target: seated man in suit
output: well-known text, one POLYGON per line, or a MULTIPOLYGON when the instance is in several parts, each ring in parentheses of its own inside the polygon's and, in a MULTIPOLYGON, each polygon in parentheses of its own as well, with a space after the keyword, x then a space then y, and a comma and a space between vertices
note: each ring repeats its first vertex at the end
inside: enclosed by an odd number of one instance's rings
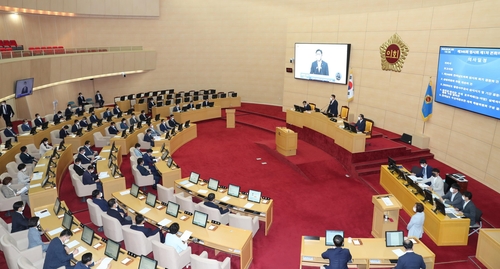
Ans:
POLYGON ((359 133, 360 132, 364 132, 366 128, 366 123, 364 119, 364 115, 363 114, 359 114, 358 119, 358 120, 355 125, 359 133))
POLYGON ((74 120, 74 124, 72 126, 71 132, 74 134, 78 132, 78 130, 82 128, 79 123, 79 120, 74 120))
POLYGON ((93 185, 95 184, 97 189, 102 192, 103 192, 103 189, 102 184, 97 174, 94 173, 95 170, 93 165, 89 165, 87 168, 87 170, 83 173, 82 178, 82 183, 85 185, 93 185))
POLYGON ((115 198, 112 198, 108 200, 108 205, 109 209, 107 210, 107 214, 112 217, 116 218, 120 223, 122 225, 129 225, 133 224, 131 218, 124 213, 122 209, 120 212, 118 204, 115 198))
POLYGON ((54 124, 57 124, 61 122, 64 118, 62 114, 62 111, 59 111, 54 115, 53 120, 54 124))
POLYGON ((153 137, 156 136, 160 136, 160 134, 154 127, 153 123, 152 122, 149 126, 148 130, 151 130, 151 134, 153 137))
POLYGON ((305 111, 310 111, 311 110, 311 106, 306 102, 308 101, 303 101, 303 107, 305 111))
POLYGON ((99 107, 103 107, 103 106, 105 102, 103 99, 103 98, 99 91, 97 91, 95 95, 95 100, 96 104, 99 104, 99 107))
POLYGON ((144 140, 145 142, 149 142, 152 148, 153 146, 154 148, 154 139, 151 133, 152 132, 151 129, 147 129, 145 134, 144 136, 144 140))
POLYGON ((207 201, 204 202, 204 205, 208 207, 215 208, 219 210, 220 214, 225 214, 229 212, 229 209, 224 209, 213 202, 214 198, 215 200, 215 195, 214 193, 210 193, 207 197, 207 201))
POLYGON ((340 235, 335 235, 333 239, 334 244, 336 248, 330 248, 326 250, 326 251, 322 253, 322 259, 329 259, 329 265, 323 267, 326 269, 346 269, 348 268, 347 264, 351 261, 352 257, 349 250, 345 248, 341 248, 345 239, 340 235))
POLYGON ((21 127, 22 131, 27 132, 28 132, 32 129, 31 128, 27 119, 24 119, 22 124, 21 127))
POLYGON ((91 144, 89 140, 86 140, 84 144, 85 155, 89 157, 93 157, 98 155, 99 153, 97 151, 93 151, 91 148, 91 144))
POLYGON ((151 98, 148 98, 148 107, 149 111, 153 110, 151 109, 156 106, 156 103, 155 103, 153 98, 149 97, 151 98))
POLYGON ((146 115, 145 110, 141 110, 141 112, 139 116, 139 120, 143 122, 147 121, 148 118, 150 118, 146 115))
POLYGON ((73 169, 79 176, 83 176, 83 175, 85 171, 84 167, 81 164, 81 159, 77 157, 74 162, 73 169))
POLYGON ((106 119, 113 116, 113 113, 108 109, 110 108, 106 108, 105 112, 103 114, 103 118, 106 119))
POLYGON ((134 147, 131 152, 131 155, 135 156, 137 158, 141 158, 143 157, 143 153, 140 151, 141 145, 140 143, 136 143, 134 146, 134 147))
POLYGON ((121 111, 118 105, 116 103, 113 110, 113 114, 116 115, 118 115, 121 111))
POLYGON ((156 190, 157 189, 157 185, 160 181, 161 180, 161 176, 156 172, 156 168, 154 172, 150 165, 151 172, 145 167, 144 166, 145 162, 143 158, 138 158, 137 161, 137 168, 138 170, 141 174, 143 176, 153 175, 154 181, 155 179, 155 183, 152 188, 156 190))
POLYGON ((103 212, 107 212, 109 208, 108 203, 103 197, 103 193, 99 190, 97 189, 92 192, 92 199, 93 203, 99 206, 103 212))
POLYGON ((160 126, 160 131, 164 133, 168 132, 171 128, 167 125, 165 119, 161 119, 161 122, 159 126, 160 126))
POLYGON ((138 123, 138 120, 134 112, 133 114, 132 112, 131 117, 129 120, 130 125, 134 125, 138 123))
POLYGON ((172 115, 174 114, 170 115, 170 117, 167 123, 170 128, 175 128, 178 124, 179 126, 179 123, 175 121, 174 115, 172 115))
MULTIPOLYGON (((74 269, 89 269, 94 266, 99 266, 104 259, 104 257, 96 261, 93 260, 93 254, 90 252, 86 252, 88 253, 83 254, 81 258, 81 261, 78 261, 75 265, 74 269)), ((106 269, 110 269, 111 267, 111 263, 109 263, 106 268, 106 269)), ((98 268, 103 268, 101 267, 95 267, 98 268)))
POLYGON ((35 118, 34 123, 36 127, 41 127, 43 125, 43 121, 40 115, 37 113, 36 115, 35 113, 35 118))
POLYGON ((59 138, 65 140, 63 139, 69 135, 69 131, 68 133, 69 126, 67 125, 65 125, 59 132, 59 138))
POLYGON ((480 217, 482 213, 479 210, 471 200, 472 198, 472 193, 468 191, 465 191, 462 195, 463 203, 462 207, 463 209, 461 210, 457 208, 454 209, 462 213, 465 217, 470 219, 470 226, 473 226, 480 221, 480 217))
POLYGON ((89 124, 86 117, 84 116, 80 122, 79 121, 79 125, 83 128, 87 127, 89 124))
POLYGON ((173 109, 173 112, 182 112, 182 109, 179 104, 176 104, 173 109))
POLYGON ((4 134, 7 138, 11 137, 12 138, 12 142, 17 142, 17 135, 12 128, 12 127, 11 123, 9 126, 8 124, 5 130, 4 129, 4 134))
POLYGON ((91 123, 93 124, 98 122, 99 120, 99 119, 95 114, 95 112, 92 112, 90 118, 89 117, 90 123, 91 123))
POLYGON ((147 237, 154 236, 158 233, 160 234, 160 242, 163 243, 165 242, 165 235, 166 231, 164 230, 160 230, 160 228, 157 228, 154 230, 150 228, 146 228, 144 225, 145 219, 143 215, 141 214, 137 214, 135 218, 136 225, 130 225, 130 229, 135 230, 141 232, 147 237))
POLYGON ((126 119, 124 118, 121 120, 120 127, 122 130, 126 130, 130 127, 127 125, 126 119))
POLYGON ((108 127, 108 131, 110 135, 117 135, 118 133, 118 129, 116 127, 114 122, 111 122, 110 125, 110 127, 108 127))
POLYGON ((205 99, 202 103, 202 107, 208 107, 209 106, 209 102, 208 99, 205 99))
POLYGON ((412 268, 419 269, 426 269, 426 265, 421 255, 419 255, 413 252, 413 243, 410 239, 405 239, 403 242, 403 246, 406 250, 405 254, 399 257, 395 269, 404 269, 409 268, 414 269, 412 268))
POLYGON ((45 258, 43 266, 43 269, 57 269, 62 266, 66 269, 73 269, 73 266, 71 266, 71 261, 74 256, 78 254, 78 249, 74 249, 71 253, 69 248, 63 244, 67 243, 73 235, 72 231, 69 229, 64 229, 59 236, 50 241, 49 245, 47 249, 45 258))
POLYGON ((459 191, 460 187, 457 183, 453 183, 448 192, 444 196, 443 195, 441 200, 445 203, 450 205, 459 210, 463 210, 463 202, 462 195, 459 191))
MULTIPOLYGON (((432 172, 433 168, 427 164, 426 160, 425 159, 421 159, 420 161, 420 165, 421 169, 419 168, 415 168, 415 171, 417 171, 417 173, 412 173, 417 177, 422 178, 422 183, 424 183, 428 185, 430 185, 431 178, 432 176, 432 172)), ((414 170, 413 168, 412 171, 414 170)))
POLYGON ((23 214, 24 208, 25 207, 24 202, 20 201, 18 201, 13 204, 13 212, 11 218, 12 216, 11 233, 13 233, 29 229, 28 220, 23 214))
POLYGON ((27 164, 36 164, 38 160, 34 157, 29 154, 26 146, 22 146, 20 150, 21 150, 20 158, 22 162, 22 163, 27 164))
POLYGON ((94 156, 86 156, 85 149, 85 147, 80 147, 78 153, 79 151, 77 158, 80 158, 82 164, 89 164, 95 162, 94 156))
POLYGON ((65 110, 65 116, 69 116, 73 115, 72 106, 69 104, 68 104, 66 109, 65 110))
POLYGON ((194 109, 195 107, 195 106, 192 100, 191 100, 187 106, 186 104, 186 108, 189 109, 194 109))
POLYGON ((78 96, 78 105, 81 107, 83 107, 88 104, 86 101, 86 100, 82 93, 80 92, 78 96))

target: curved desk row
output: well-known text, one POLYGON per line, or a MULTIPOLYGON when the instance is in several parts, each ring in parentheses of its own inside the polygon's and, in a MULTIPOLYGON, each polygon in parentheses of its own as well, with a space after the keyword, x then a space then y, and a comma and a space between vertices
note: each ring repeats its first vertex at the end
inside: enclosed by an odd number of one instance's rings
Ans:
POLYGON ((240 257, 240 268, 244 269, 249 267, 253 257, 252 243, 253 243, 251 231, 241 229, 224 225, 215 225, 217 229, 209 229, 214 224, 207 224, 206 229, 191 223, 193 216, 188 216, 183 213, 178 213, 177 219, 165 213, 165 208, 160 209, 148 206, 145 202, 146 199, 141 200, 130 195, 129 191, 113 193, 113 196, 126 208, 135 212, 148 211, 143 214, 149 223, 155 225, 161 222, 169 224, 176 221, 180 226, 181 233, 187 230, 192 231, 192 237, 197 239, 196 243, 240 257))
POLYGON ((18 142, 15 142, 11 144, 14 146, 12 148, 8 150, 4 148, 0 151, 1 154, 0 159, 0 174, 5 172, 7 171, 6 166, 9 162, 15 161, 15 155, 20 152, 20 148, 24 145, 18 142))

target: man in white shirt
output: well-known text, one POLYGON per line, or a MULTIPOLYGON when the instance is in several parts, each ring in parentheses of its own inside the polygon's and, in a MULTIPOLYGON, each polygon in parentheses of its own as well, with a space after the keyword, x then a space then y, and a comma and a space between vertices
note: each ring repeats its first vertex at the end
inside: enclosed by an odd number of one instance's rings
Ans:
POLYGON ((166 234, 165 241, 164 245, 170 246, 176 249, 177 253, 179 253, 188 248, 187 243, 183 241, 176 235, 180 228, 178 223, 174 223, 170 225, 169 230, 170 231, 166 234))
POLYGON ((444 196, 444 184, 443 179, 439 176, 440 170, 436 168, 433 168, 432 173, 432 177, 430 178, 430 182, 431 184, 429 188, 429 189, 434 191, 437 195, 442 196, 444 196))

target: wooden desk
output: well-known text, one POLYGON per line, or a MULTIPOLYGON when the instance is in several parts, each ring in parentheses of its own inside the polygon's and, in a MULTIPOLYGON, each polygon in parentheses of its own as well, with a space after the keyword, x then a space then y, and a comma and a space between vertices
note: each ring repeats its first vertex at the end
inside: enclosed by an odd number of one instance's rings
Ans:
MULTIPOLYGON (((355 239, 361 239, 362 245, 357 246, 345 239, 344 244, 345 248, 348 248, 352 256, 353 261, 352 265, 357 265, 357 268, 362 269, 375 268, 379 267, 386 268, 393 268, 389 260, 398 258, 397 255, 391 250, 400 249, 404 251, 404 247, 386 247, 385 242, 385 238, 352 238, 355 239), (371 260, 380 260, 380 263, 370 263, 371 260)), ((313 266, 318 267, 328 264, 328 260, 322 258, 321 254, 331 247, 325 245, 325 238, 321 237, 317 240, 309 240, 302 235, 300 263, 300 269, 303 266, 313 266)), ((417 243, 413 245, 414 252, 422 256, 426 265, 427 269, 433 269, 435 261, 435 254, 430 250, 419 240, 415 239, 417 243)))
POLYGON ((327 117, 321 113, 317 112, 306 112, 302 113, 292 110, 286 110, 286 121, 287 123, 301 128, 306 127, 311 129, 333 139, 335 144, 336 144, 352 153, 363 152, 365 151, 366 135, 362 133, 355 133, 349 132, 343 129, 343 122, 339 117, 336 123, 332 121, 327 117))
POLYGON ((402 207, 401 203, 392 195, 376 195, 372 197, 372 203, 374 204, 374 208, 372 224, 372 230, 371 235, 377 238, 385 238, 385 231, 394 231, 398 230, 399 211, 402 207), (386 205, 383 199, 388 198, 392 203, 392 205, 386 205))
MULTIPOLYGON (((114 192, 126 190, 126 182, 125 177, 113 177, 111 171, 108 166, 108 159, 111 148, 111 146, 103 147, 99 155, 102 159, 97 162, 97 169, 98 173, 105 172, 110 176, 105 178, 101 177, 100 178, 103 188, 103 194, 106 199, 110 198, 114 192)), ((122 154, 116 154, 117 159, 116 163, 120 168, 122 161, 122 154)), ((117 146, 118 150, 118 153, 120 153, 120 146, 117 146)))
POLYGON ((137 102, 139 101, 137 99, 136 102, 134 106, 134 110, 139 112, 143 110, 147 113, 148 113, 148 104, 146 99, 144 103, 141 104, 137 102))
POLYGON ((172 137, 168 140, 164 139, 165 135, 161 135, 163 139, 157 140, 155 140, 155 147, 161 147, 164 142, 166 147, 169 151, 171 155, 172 154, 178 149, 188 142, 196 138, 197 136, 197 125, 195 124, 190 124, 189 128, 185 129, 184 129, 180 132, 179 132, 173 137, 172 137))
POLYGON ((145 208, 150 208, 151 210, 144 214, 146 220, 154 225, 164 219, 179 223, 181 232, 188 230, 192 232, 192 237, 201 240, 204 246, 208 247, 234 255, 240 256, 240 268, 249 268, 250 265, 253 258, 253 252, 252 245, 253 241, 251 231, 244 230, 224 225, 220 225, 214 232, 208 229, 210 225, 209 223, 205 229, 192 224, 192 216, 184 221, 179 218, 184 215, 180 212, 178 218, 174 218, 165 213, 165 208, 159 210, 155 208, 152 208, 145 204, 146 199, 140 200, 132 196, 128 193, 124 194, 117 192, 112 195, 125 207, 137 212, 138 212, 145 208))
MULTIPOLYGON (((452 219, 439 213, 440 214, 433 213, 433 206, 425 202, 424 207, 425 218, 424 227, 425 233, 439 246, 467 245, 470 220, 468 219, 452 219)), ((386 165, 382 165, 380 175, 380 185, 388 192, 394 195, 402 205, 404 209, 410 216, 414 214, 413 207, 416 202, 421 202, 425 199, 420 195, 417 196, 398 179, 396 175, 391 174, 386 165)))
POLYGON ((196 122, 211 119, 220 118, 221 116, 221 107, 219 106, 215 106, 213 107, 209 107, 191 110, 185 111, 187 112, 174 112, 173 114, 177 122, 182 123, 184 123, 189 120, 192 122, 196 122))
POLYGON ((54 203, 56 198, 58 197, 58 191, 61 185, 62 179, 64 173, 67 169, 69 165, 73 162, 72 145, 68 144, 65 144, 66 148, 64 151, 58 151, 59 159, 55 159, 57 167, 52 169, 55 174, 55 178, 50 178, 49 181, 53 182, 56 186, 56 188, 48 187, 43 189, 42 186, 33 187, 32 185, 41 184, 46 175, 47 169, 48 164, 50 159, 44 157, 49 156, 50 158, 52 151, 47 152, 39 161, 34 168, 34 173, 41 173, 42 175, 40 180, 32 180, 30 183, 30 187, 28 195, 30 203, 31 214, 33 215, 34 211, 34 208, 44 205, 54 203))
POLYGON ((160 151, 161 147, 153 147, 153 156, 159 159, 159 161, 155 163, 155 166, 160 174, 162 178, 162 186, 169 188, 175 186, 175 181, 181 178, 181 168, 177 168, 176 166, 172 165, 171 169, 167 165, 166 161, 161 161, 161 157, 162 153, 160 151))
POLYGON ((109 127, 109 123, 102 125, 98 127, 93 125, 93 129, 90 131, 86 131, 86 127, 82 134, 82 136, 74 136, 70 135, 65 138, 65 143, 70 144, 72 145, 73 151, 74 154, 78 153, 78 149, 83 146, 85 145, 85 141, 90 141, 91 145, 95 145, 94 140, 93 134, 97 132, 100 132, 104 137, 106 134, 104 129, 109 127))
POLYGON ((223 98, 212 99, 209 101, 214 102, 214 106, 218 106, 222 108, 226 108, 239 107, 241 106, 241 97, 239 96, 235 97, 231 97, 227 96, 229 97, 223 98))
POLYGON ((200 184, 187 187, 183 184, 188 183, 189 178, 184 178, 175 181, 176 188, 174 189, 176 193, 182 192, 186 194, 204 199, 209 193, 215 193, 215 201, 218 201, 220 205, 229 209, 234 213, 239 213, 243 215, 252 216, 250 217, 258 216, 260 220, 265 222, 265 235, 267 236, 269 230, 272 224, 273 220, 273 210, 274 204, 272 199, 265 203, 262 202, 258 204, 250 202, 245 198, 238 198, 230 196, 229 200, 225 202, 221 202, 220 199, 227 196, 227 192, 222 193, 219 191, 216 192, 212 190, 208 189, 208 185, 206 184, 202 186, 200 184), (245 209, 244 207, 248 202, 254 205, 249 209, 245 209), (197 192, 201 191, 199 190, 207 191, 205 196, 197 192))
POLYGON ((500 253, 500 229, 480 229, 476 252, 476 256, 481 263, 483 263, 488 269, 500 268, 500 256, 497 254, 500 253))
POLYGON ((118 152, 122 155, 126 155, 129 153, 129 149, 134 146, 138 141, 137 135, 140 133, 144 133, 147 128, 149 128, 149 126, 145 124, 139 129, 135 129, 133 133, 128 135, 126 138, 122 138, 120 133, 116 136, 111 138, 110 140, 110 144, 114 144, 112 143, 114 142, 116 146, 120 146, 120 151, 118 152))
POLYGON ((116 101, 115 104, 117 104, 119 107, 121 111, 128 111, 131 107, 131 101, 129 100, 126 100, 122 101, 116 101))
POLYGON ((275 136, 276 150, 281 154, 285 156, 292 156, 296 155, 297 145, 297 140, 298 138, 297 133, 292 130, 288 129, 285 127, 276 127, 275 136))
MULTIPOLYGON (((80 261, 83 254, 89 252, 93 253, 93 259, 98 260, 103 257, 107 257, 104 253, 105 249, 105 243, 99 240, 102 238, 96 233, 94 235, 98 238, 94 238, 92 247, 81 240, 82 232, 81 227, 80 230, 75 232, 73 236, 71 237, 70 242, 75 240, 79 243, 74 249, 80 246, 84 247, 86 249, 84 253, 79 253, 75 258, 76 260, 80 261), (93 247, 98 243, 100 243, 104 246, 97 250, 93 247)), ((53 210, 53 203, 42 206, 35 208, 35 212, 39 212, 43 210, 48 210, 51 215, 40 219, 40 224, 42 229, 50 231, 62 227, 62 219, 58 218, 53 210)), ((118 261, 111 260, 111 268, 115 269, 118 268, 130 269, 131 268, 138 268, 140 257, 134 258, 126 255, 127 250, 122 249, 118 257, 118 261), (126 258, 132 259, 132 262, 126 265, 124 265, 120 262, 126 258)), ((72 226, 72 230, 74 230, 78 227, 80 227, 80 223, 78 219, 74 216, 73 221, 78 224, 72 226)), ((52 236, 48 233, 45 233, 46 237, 51 240, 59 236, 58 234, 52 236)), ((60 206, 67 208, 67 207, 64 201, 62 201, 60 206)), ((58 214, 63 214, 62 209, 58 214)))
POLYGON ((2 173, 7 172, 6 165, 10 162, 15 161, 15 156, 16 154, 21 152, 20 149, 23 145, 24 144, 14 142, 13 145, 13 147, 9 150, 5 150, 5 149, 1 151, 2 155, 1 157, 0 155, 0 173, 2 173))
POLYGON ((155 117, 155 115, 160 114, 162 118, 163 117, 169 117, 171 114, 171 108, 175 107, 173 106, 175 105, 168 105, 170 106, 154 107, 152 109, 152 117, 155 117))

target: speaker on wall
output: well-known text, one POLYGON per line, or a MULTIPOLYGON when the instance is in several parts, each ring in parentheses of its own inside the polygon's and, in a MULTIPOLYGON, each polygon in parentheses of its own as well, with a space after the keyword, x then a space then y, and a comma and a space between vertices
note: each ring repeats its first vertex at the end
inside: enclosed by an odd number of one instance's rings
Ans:
POLYGON ((401 141, 405 142, 406 143, 411 145, 412 143, 412 135, 411 135, 404 133, 403 133, 401 137, 401 141))

